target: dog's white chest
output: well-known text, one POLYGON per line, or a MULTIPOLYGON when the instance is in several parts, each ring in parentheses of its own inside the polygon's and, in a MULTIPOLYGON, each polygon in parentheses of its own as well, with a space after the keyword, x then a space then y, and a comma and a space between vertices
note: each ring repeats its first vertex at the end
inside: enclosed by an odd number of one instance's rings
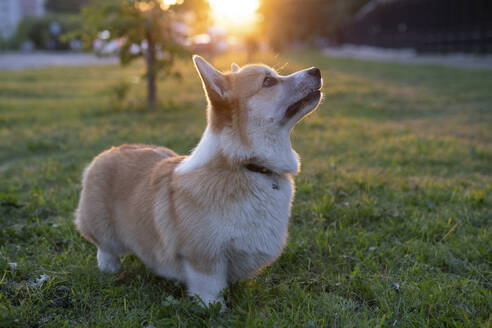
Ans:
POLYGON ((221 220, 217 221, 216 229, 221 230, 224 252, 228 259, 228 277, 229 281, 235 281, 247 275, 252 274, 278 257, 285 244, 287 236, 288 221, 290 214, 291 201, 293 193, 293 186, 290 178, 283 177, 277 178, 260 175, 253 186, 251 195, 231 206, 229 214, 221 220))

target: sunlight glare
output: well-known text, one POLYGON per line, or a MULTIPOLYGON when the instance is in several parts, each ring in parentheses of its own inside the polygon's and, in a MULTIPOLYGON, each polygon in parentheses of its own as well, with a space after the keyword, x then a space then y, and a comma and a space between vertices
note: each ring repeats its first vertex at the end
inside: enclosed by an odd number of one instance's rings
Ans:
POLYGON ((165 10, 167 10, 170 6, 174 5, 181 4, 185 1, 183 0, 162 0, 162 4, 161 7, 165 10))
POLYGON ((236 27, 247 24, 254 23, 256 19, 256 11, 259 7, 259 0, 208 0, 212 11, 215 23, 218 25, 226 27, 236 27))

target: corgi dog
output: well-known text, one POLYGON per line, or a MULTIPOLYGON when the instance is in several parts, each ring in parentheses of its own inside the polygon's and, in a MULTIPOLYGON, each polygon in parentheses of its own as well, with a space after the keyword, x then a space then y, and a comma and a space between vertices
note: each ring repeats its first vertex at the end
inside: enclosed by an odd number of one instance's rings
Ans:
POLYGON ((200 77, 208 100, 207 113, 207 126, 198 144, 189 156, 180 156, 168 148, 146 145, 124 145, 107 150, 95 157, 83 173, 81 196, 75 214, 75 224, 82 235, 97 247, 97 263, 102 272, 116 272, 120 267, 120 256, 134 254, 159 276, 185 282, 189 295, 199 297, 205 305, 216 302, 224 303, 221 291, 229 284, 253 275, 278 257, 286 243, 288 224, 294 192, 293 176, 300 171, 299 155, 291 148, 290 133, 297 122, 317 108, 321 98, 322 79, 319 68, 309 68, 283 77, 265 65, 248 65, 241 68, 233 63, 231 72, 221 73, 200 56, 194 55, 193 60, 200 77))

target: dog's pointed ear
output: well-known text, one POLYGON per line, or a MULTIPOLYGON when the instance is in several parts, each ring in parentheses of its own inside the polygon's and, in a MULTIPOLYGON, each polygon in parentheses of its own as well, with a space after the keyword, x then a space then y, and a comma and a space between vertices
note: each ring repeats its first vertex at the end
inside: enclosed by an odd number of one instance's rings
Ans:
POLYGON ((193 60, 197 69, 202 80, 204 88, 210 100, 224 101, 227 97, 228 86, 225 76, 204 59, 198 55, 194 55, 193 60))
POLYGON ((234 72, 236 72, 240 70, 240 68, 236 63, 232 63, 231 66, 231 70, 234 72))

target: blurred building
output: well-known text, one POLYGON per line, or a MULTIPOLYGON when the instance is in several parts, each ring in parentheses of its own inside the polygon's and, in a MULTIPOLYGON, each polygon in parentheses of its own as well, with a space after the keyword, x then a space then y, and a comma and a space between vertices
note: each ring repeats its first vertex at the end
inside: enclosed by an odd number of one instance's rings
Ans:
POLYGON ((0 36, 4 39, 8 39, 14 34, 19 23, 25 16, 40 16, 44 15, 45 11, 45 5, 44 7, 45 0, 0 0, 0 36))
POLYGON ((339 35, 338 43, 364 45, 387 48, 412 48, 420 52, 438 52, 442 53, 453 52, 492 53, 492 0, 371 0, 361 9, 339 35))

